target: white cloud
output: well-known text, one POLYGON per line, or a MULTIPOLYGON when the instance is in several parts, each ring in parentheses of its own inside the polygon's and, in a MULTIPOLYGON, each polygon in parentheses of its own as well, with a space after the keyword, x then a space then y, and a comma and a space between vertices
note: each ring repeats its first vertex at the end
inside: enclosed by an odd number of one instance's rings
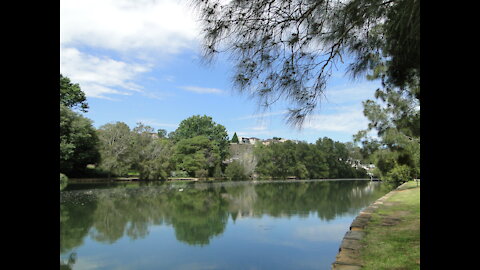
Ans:
POLYGON ((115 60, 107 57, 98 57, 83 53, 74 48, 62 48, 60 52, 60 72, 74 83, 79 83, 80 87, 87 97, 105 98, 112 99, 106 95, 114 94, 119 95, 130 95, 134 92, 138 92, 143 93, 143 87, 133 82, 139 75, 150 70, 151 66, 139 64, 133 64, 115 60))
MULTIPOLYGON (((60 7, 60 55, 61 59, 60 70, 63 75, 69 77, 73 83, 79 83, 87 97, 101 98, 115 100, 112 95, 131 95, 136 92, 150 98, 162 99, 164 94, 157 92, 146 92, 138 79, 141 74, 151 71, 154 63, 166 56, 177 53, 185 49, 192 49, 198 44, 200 29, 186 1, 170 0, 104 0, 100 1, 90 0, 61 0, 60 7), (95 56, 99 53, 109 52, 119 56, 114 59, 110 56, 95 56), (138 63, 138 59, 142 59, 150 64, 138 63)), ((167 76, 165 80, 172 82, 175 77, 167 76)))
POLYGON ((356 84, 348 84, 338 85, 329 89, 326 93, 326 99, 322 105, 320 113, 311 115, 305 120, 303 128, 318 131, 338 132, 355 134, 356 132, 367 128, 368 124, 368 120, 363 114, 363 107, 361 102, 368 99, 374 99, 374 92, 379 87, 378 82, 364 82, 356 84))
POLYGON ((156 53, 175 53, 185 48, 191 48, 195 45, 198 38, 199 28, 191 12, 184 1, 168 0, 155 1, 141 0, 104 0, 100 1, 92 0, 61 0, 60 7, 60 41, 62 45, 71 46, 81 45, 112 50, 122 52, 134 50, 141 52, 151 50, 156 53))
POLYGON ((364 100, 370 99, 374 99, 375 90, 380 87, 377 83, 373 82, 364 82, 364 83, 344 85, 333 87, 329 89, 325 92, 326 98, 326 102, 336 104, 341 104, 354 102, 358 102, 364 100))
POLYGON ((324 131, 345 132, 353 134, 362 129, 366 129, 368 124, 368 120, 364 116, 362 110, 355 110, 351 109, 339 113, 333 114, 319 114, 310 116, 304 123, 303 128, 307 129, 311 129, 319 131, 324 131))
POLYGON ((254 126, 250 128, 251 130, 258 131, 263 131, 267 130, 267 126, 263 124, 255 126, 254 126))
POLYGON ((284 110, 282 111, 272 112, 255 114, 244 116, 234 119, 237 120, 242 120, 257 119, 261 119, 265 117, 272 116, 283 115, 289 112, 287 111, 289 110, 284 110))
POLYGON ((163 127, 163 128, 167 127, 176 129, 178 126, 178 124, 164 123, 158 122, 157 120, 151 119, 142 119, 137 121, 138 122, 140 122, 146 125, 159 128, 159 127, 163 127))
POLYGON ((270 128, 268 124, 264 121, 257 121, 256 125, 244 128, 244 129, 237 132, 237 135, 244 137, 245 136, 249 137, 254 136, 270 136, 276 134, 275 132, 279 133, 278 132, 278 130, 275 131, 270 128))
POLYGON ((161 78, 164 80, 168 82, 174 82, 175 80, 175 76, 171 75, 165 75, 161 78))
POLYGON ((180 88, 189 91, 201 94, 220 94, 224 93, 224 91, 220 89, 214 88, 208 88, 193 86, 181 86, 183 87, 178 87, 180 88))
POLYGON ((244 137, 261 136, 267 136, 267 137, 273 134, 271 131, 267 130, 256 131, 249 129, 245 129, 247 130, 239 131, 238 130, 237 135, 240 136, 244 137))

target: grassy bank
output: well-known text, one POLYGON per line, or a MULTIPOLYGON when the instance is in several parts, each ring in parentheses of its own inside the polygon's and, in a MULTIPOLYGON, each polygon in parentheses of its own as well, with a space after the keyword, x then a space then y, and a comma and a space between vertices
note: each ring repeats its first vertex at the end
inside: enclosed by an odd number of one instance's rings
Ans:
POLYGON ((408 183, 384 202, 372 216, 371 220, 365 230, 366 234, 362 241, 364 245, 360 252, 363 263, 363 269, 420 269, 420 188, 414 181, 408 183))

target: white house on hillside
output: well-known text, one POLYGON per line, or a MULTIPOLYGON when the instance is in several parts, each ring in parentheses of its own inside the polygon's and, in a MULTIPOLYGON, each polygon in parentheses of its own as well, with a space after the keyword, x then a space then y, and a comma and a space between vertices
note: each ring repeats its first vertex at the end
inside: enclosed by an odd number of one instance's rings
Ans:
POLYGON ((244 137, 238 136, 239 142, 241 144, 254 144, 258 141, 262 141, 261 139, 254 137, 244 137))
MULTIPOLYGON (((237 136, 239 141, 239 144, 255 144, 256 142, 260 142, 264 145, 268 145, 272 143, 282 143, 287 141, 288 139, 273 137, 276 139, 268 139, 264 140, 254 137, 247 137, 237 136)), ((289 140, 292 141, 292 142, 297 144, 301 141, 295 140, 289 140)))

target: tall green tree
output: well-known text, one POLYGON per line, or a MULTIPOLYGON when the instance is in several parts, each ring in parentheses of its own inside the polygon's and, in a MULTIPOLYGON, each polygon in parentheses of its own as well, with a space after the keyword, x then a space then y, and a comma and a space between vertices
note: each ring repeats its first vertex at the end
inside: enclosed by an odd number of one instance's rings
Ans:
POLYGON ((275 166, 272 158, 274 154, 272 148, 266 145, 260 144, 256 144, 254 150, 253 149, 254 154, 257 159, 257 164, 255 168, 255 172, 262 176, 266 177, 267 176, 271 177, 275 166))
POLYGON ((225 170, 225 176, 226 176, 228 180, 243 180, 248 178, 247 173, 243 165, 239 162, 235 160, 234 161, 228 164, 225 170))
POLYGON ((171 169, 174 169, 171 160, 173 148, 171 141, 163 137, 156 138, 151 135, 155 134, 154 129, 140 122, 135 126, 131 132, 132 134, 132 161, 131 168, 138 171, 141 179, 149 179, 151 180, 166 179, 169 174, 171 169))
POLYGON ((70 108, 74 109, 78 108, 81 111, 86 113, 89 108, 87 103, 85 93, 81 89, 78 83, 72 83, 68 77, 64 77, 61 73, 60 76, 60 103, 70 108))
POLYGON ((73 110, 79 108, 81 112, 87 112, 88 106, 85 95, 81 90, 79 85, 71 83, 70 79, 60 74, 60 172, 66 174, 71 177, 74 176, 80 176, 85 173, 86 165, 90 163, 97 163, 100 156, 98 150, 98 139, 94 128, 90 119, 84 117, 73 110))
POLYGON ((109 177, 112 175, 126 175, 134 160, 133 150, 134 140, 130 128, 123 122, 117 122, 115 123, 108 123, 102 126, 98 130, 98 134, 100 141, 100 151, 101 157, 100 168, 108 172, 109 177))
POLYGON ((194 115, 182 121, 177 129, 171 134, 171 138, 176 142, 178 142, 183 139, 193 138, 197 136, 205 136, 214 143, 219 150, 220 154, 221 160, 225 160, 229 153, 229 143, 228 134, 224 126, 213 121, 212 117, 206 116, 194 115))
POLYGON ((65 105, 60 104, 60 171, 70 177, 75 176, 80 176, 85 172, 87 164, 95 164, 100 160, 99 147, 99 139, 93 126, 91 120, 73 111, 65 105))
POLYGON ((202 24, 204 61, 211 62, 220 52, 228 52, 235 63, 233 79, 235 88, 256 98, 260 106, 267 108, 281 98, 286 100, 290 106, 287 121, 295 125, 301 125, 306 116, 312 113, 323 96, 329 78, 338 63, 353 58, 347 72, 355 77, 372 71, 380 64, 387 61, 385 79, 401 88, 420 72, 420 0, 362 0, 340 1, 270 0, 247 1, 243 0, 225 2, 216 0, 194 0, 202 24))
POLYGON ((418 85, 412 84, 409 88, 402 91, 392 91, 392 84, 385 84, 385 88, 376 90, 376 95, 377 101, 369 100, 363 102, 364 108, 364 115, 369 119, 369 124, 367 129, 359 132, 354 136, 355 141, 367 146, 372 144, 378 144, 379 146, 371 155, 377 168, 377 174, 381 177, 387 180, 392 180, 395 184, 399 184, 398 175, 405 176, 406 167, 409 169, 409 176, 402 181, 406 181, 420 176, 420 105, 416 93, 418 93, 418 85), (378 139, 371 138, 368 134, 372 131, 376 131, 378 139), (389 177, 395 172, 396 177, 389 177))
POLYGON ((186 171, 191 176, 195 176, 197 171, 198 172, 206 170, 210 176, 212 175, 215 168, 221 161, 220 151, 217 145, 206 136, 201 135, 191 138, 182 139, 176 143, 174 153, 172 158, 175 163, 178 170, 186 171))
POLYGON ((351 166, 347 161, 349 160, 349 154, 347 149, 343 143, 338 142, 326 137, 317 140, 316 145, 325 155, 326 161, 328 165, 329 175, 330 178, 345 178, 354 177, 355 175, 351 166))
POLYGON ((297 161, 298 159, 302 164, 298 166, 303 165, 308 173, 304 178, 297 174, 298 177, 302 178, 319 179, 328 177, 328 165, 326 161, 325 154, 313 144, 309 144, 304 142, 299 142, 301 143, 296 144, 295 153, 297 161))
POLYGON ((151 127, 140 122, 138 122, 135 127, 131 130, 132 142, 131 151, 132 161, 132 169, 141 171, 141 165, 144 161, 148 159, 149 157, 148 145, 153 141, 152 133, 154 133, 154 129, 151 127))
POLYGON ((232 143, 239 143, 238 137, 236 133, 237 132, 235 132, 231 140, 232 143))
POLYGON ((157 132, 158 137, 161 138, 166 138, 167 136, 167 130, 163 129, 158 129, 157 132))
POLYGON ((146 147, 146 153, 148 153, 144 160, 142 160, 138 167, 139 169, 141 179, 148 179, 152 180, 165 179, 170 175, 170 171, 175 170, 174 165, 171 159, 173 154, 173 145, 171 141, 165 138, 161 138, 152 140, 146 147))

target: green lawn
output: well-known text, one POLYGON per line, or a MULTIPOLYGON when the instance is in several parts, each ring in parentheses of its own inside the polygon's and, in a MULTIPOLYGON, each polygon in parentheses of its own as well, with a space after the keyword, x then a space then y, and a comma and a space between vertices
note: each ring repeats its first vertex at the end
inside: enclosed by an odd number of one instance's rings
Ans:
POLYGON ((372 216, 369 225, 365 228, 366 234, 363 240, 364 247, 360 252, 363 263, 363 269, 420 269, 420 188, 414 181, 410 182, 383 203, 372 216))
POLYGON ((130 176, 138 176, 141 174, 139 172, 135 171, 129 171, 127 175, 130 176))

